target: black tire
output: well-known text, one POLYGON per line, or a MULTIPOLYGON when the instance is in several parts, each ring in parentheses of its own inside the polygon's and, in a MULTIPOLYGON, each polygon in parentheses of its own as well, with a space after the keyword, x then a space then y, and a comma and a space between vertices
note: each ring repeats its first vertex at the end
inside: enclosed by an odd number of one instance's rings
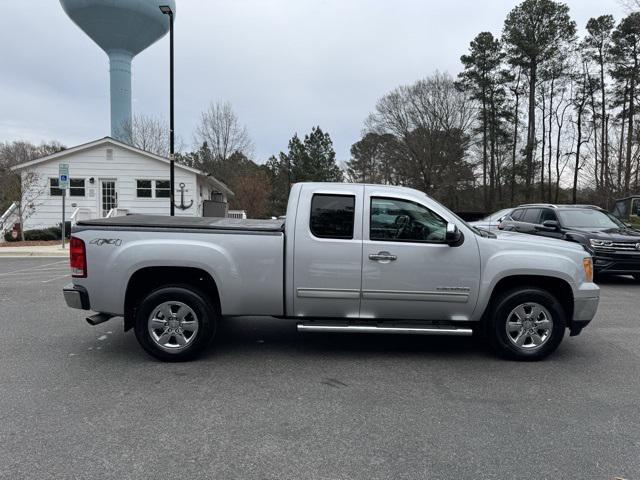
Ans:
MULTIPOLYGON (((219 315, 217 309, 201 291, 189 285, 171 285, 154 290, 142 300, 137 311, 135 321, 135 334, 138 341, 144 350, 152 356, 165 362, 178 362, 192 360, 201 353, 209 345, 215 334, 219 315), (187 314, 185 321, 193 325, 197 324, 197 331, 191 332, 185 328, 183 333, 168 337, 167 344, 163 347, 152 337, 153 333, 150 331, 151 317, 159 307, 168 302, 177 302, 169 308, 180 311, 180 304, 185 305, 192 311, 187 314), (185 346, 178 345, 177 337, 181 337, 183 342, 187 342, 185 346), (177 345, 170 348, 171 343, 177 345), (194 335, 188 337, 188 333, 194 335)), ((162 330, 154 330, 155 335, 159 335, 162 330)), ((163 332, 159 340, 169 333, 163 332)), ((178 327, 182 326, 180 321, 178 327)))
POLYGON ((632 274, 633 277, 635 281, 640 282, 640 273, 636 273, 632 274))
POLYGON ((500 355, 511 359, 523 361, 535 361, 543 359, 556 350, 564 337, 566 326, 566 315, 562 306, 552 294, 545 290, 535 287, 520 287, 508 291, 500 295, 494 302, 487 325, 488 339, 493 350, 500 355), (526 322, 520 322, 525 328, 507 334, 507 323, 512 326, 517 325, 520 317, 514 312, 516 308, 522 306, 526 322), (549 325, 544 319, 552 321, 551 328, 537 330, 536 325, 549 325), (534 304, 540 307, 540 315, 536 316, 533 309, 534 304), (521 340, 525 343, 519 346, 515 343, 521 340), (536 323, 531 322, 537 317, 536 323), (536 341, 542 342, 536 346, 536 341))

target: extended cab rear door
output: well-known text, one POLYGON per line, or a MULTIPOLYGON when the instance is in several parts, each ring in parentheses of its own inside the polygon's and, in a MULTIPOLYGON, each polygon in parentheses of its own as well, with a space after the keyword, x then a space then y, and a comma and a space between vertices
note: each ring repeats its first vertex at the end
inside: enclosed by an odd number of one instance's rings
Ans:
POLYGON ((362 220, 364 185, 328 184, 324 185, 304 184, 298 200, 293 240, 288 237, 287 242, 294 241, 293 266, 293 298, 294 316, 309 317, 328 317, 357 318, 359 314, 361 286, 362 242, 362 220))
POLYGON ((480 258, 475 234, 462 225, 456 218, 446 218, 446 211, 425 196, 419 198, 375 186, 366 186, 363 224, 362 291, 360 318, 414 319, 431 320, 469 320, 476 305, 480 280, 480 258), (445 242, 447 221, 457 223, 465 238, 461 244, 452 247, 445 242))

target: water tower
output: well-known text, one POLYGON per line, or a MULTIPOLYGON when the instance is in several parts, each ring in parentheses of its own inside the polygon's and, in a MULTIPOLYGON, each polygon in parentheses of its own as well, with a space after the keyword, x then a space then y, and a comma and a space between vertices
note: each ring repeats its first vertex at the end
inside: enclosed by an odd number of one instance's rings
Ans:
POLYGON ((111 134, 114 138, 123 138, 123 126, 131 123, 131 65, 133 57, 165 35, 169 28, 169 18, 160 11, 159 5, 169 5, 175 14, 175 0, 60 0, 62 7, 70 18, 92 39, 106 52, 109 58, 110 72, 111 134))

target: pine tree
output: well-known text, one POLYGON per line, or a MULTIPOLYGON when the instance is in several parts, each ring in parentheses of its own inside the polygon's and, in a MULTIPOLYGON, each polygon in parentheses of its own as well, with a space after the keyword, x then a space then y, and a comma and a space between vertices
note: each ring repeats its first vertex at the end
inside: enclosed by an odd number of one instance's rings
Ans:
POLYGON ((536 100, 536 89, 538 81, 538 71, 540 66, 556 57, 561 48, 575 38, 576 26, 569 16, 569 9, 565 4, 549 0, 525 0, 508 14, 504 25, 503 38, 509 61, 512 65, 522 67, 525 71, 529 81, 529 94, 528 117, 527 142, 525 149, 525 194, 528 201, 531 196, 531 187, 533 180, 534 154, 536 142, 536 120, 535 116, 536 100))
POLYGON ((501 47, 500 41, 489 32, 482 32, 471 42, 469 54, 461 56, 461 61, 465 70, 459 74, 459 84, 468 90, 473 98, 479 102, 480 110, 478 114, 479 128, 482 138, 482 154, 483 194, 485 211, 491 211, 495 201, 496 177, 496 144, 504 114, 504 107, 506 92, 504 85, 510 78, 508 72, 503 69, 504 52, 501 47), (489 187, 487 192, 487 178, 489 187))

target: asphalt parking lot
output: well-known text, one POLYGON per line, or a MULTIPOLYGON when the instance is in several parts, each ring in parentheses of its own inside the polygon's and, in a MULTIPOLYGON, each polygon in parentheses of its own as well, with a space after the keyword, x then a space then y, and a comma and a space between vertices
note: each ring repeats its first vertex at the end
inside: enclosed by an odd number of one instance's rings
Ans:
POLYGON ((28 478, 341 479, 568 479, 640 479, 640 285, 623 276, 602 285, 602 300, 597 319, 578 337, 566 338, 558 351, 547 361, 530 364, 499 360, 470 338, 297 334, 292 322, 272 319, 237 319, 224 323, 211 350, 197 362, 165 365, 148 357, 138 346, 132 332, 124 333, 120 318, 92 328, 84 320, 83 312, 66 308, 60 291, 68 280, 66 259, 0 259, 0 260, 0 380, 0 478, 28 478))

